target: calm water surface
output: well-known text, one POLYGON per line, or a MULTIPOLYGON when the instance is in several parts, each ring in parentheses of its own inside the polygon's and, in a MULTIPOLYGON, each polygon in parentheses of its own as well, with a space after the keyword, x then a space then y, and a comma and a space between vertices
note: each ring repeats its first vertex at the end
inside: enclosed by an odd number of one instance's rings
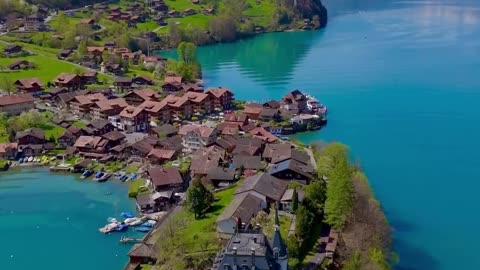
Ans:
MULTIPOLYGON (((119 244, 119 240, 122 234, 105 235, 98 232, 98 228, 105 225, 107 217, 118 215, 123 211, 134 211, 134 203, 127 198, 127 186, 111 180, 105 183, 97 183, 87 180, 81 180, 71 175, 51 174, 46 169, 29 169, 15 172, 0 173, 0 230, 1 234, 0 249, 0 269, 5 270, 45 269, 60 270, 108 269, 117 270, 122 269, 128 259, 126 255, 131 246, 119 244)), ((123 235, 134 236, 127 232, 123 235)))
POLYGON ((298 88, 312 93, 328 105, 330 123, 320 132, 303 134, 298 137, 307 142, 318 140, 338 140, 350 145, 353 153, 365 169, 395 231, 395 248, 401 259, 398 269, 440 270, 461 269, 480 269, 480 258, 477 254, 480 235, 477 229, 480 224, 478 191, 480 187, 480 129, 477 125, 480 115, 480 1, 445 0, 415 1, 347 1, 331 0, 325 2, 332 16, 325 31, 269 34, 237 43, 201 48, 198 53, 205 72, 207 86, 228 86, 235 91, 237 98, 264 101, 271 98, 280 98, 287 90, 298 88))

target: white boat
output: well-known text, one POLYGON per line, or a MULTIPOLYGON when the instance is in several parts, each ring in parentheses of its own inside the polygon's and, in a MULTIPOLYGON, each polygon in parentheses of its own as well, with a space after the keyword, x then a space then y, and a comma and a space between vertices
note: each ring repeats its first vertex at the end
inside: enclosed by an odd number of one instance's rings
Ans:
POLYGON ((124 220, 124 223, 130 226, 137 226, 142 224, 143 222, 144 221, 140 218, 135 217, 131 218, 128 218, 124 220))
POLYGON ((110 217, 108 219, 107 217, 107 222, 112 223, 118 223, 118 220, 116 218, 110 217))
POLYGON ((100 232, 105 233, 105 234, 113 231, 117 228, 119 227, 120 223, 116 222, 117 223, 110 223, 99 229, 100 232))
POLYGON ((32 156, 28 158, 28 162, 32 162, 34 158, 32 156))

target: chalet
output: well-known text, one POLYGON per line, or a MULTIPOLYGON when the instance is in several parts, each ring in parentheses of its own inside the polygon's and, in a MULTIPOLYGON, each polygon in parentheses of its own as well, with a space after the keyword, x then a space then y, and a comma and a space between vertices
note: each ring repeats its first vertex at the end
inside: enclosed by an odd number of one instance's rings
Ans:
POLYGON ((66 148, 74 145, 77 138, 77 137, 68 131, 65 131, 64 134, 57 138, 58 146, 61 148, 66 148))
POLYGON ((71 101, 75 98, 75 95, 72 93, 67 93, 63 92, 55 95, 52 95, 52 98, 58 108, 69 108, 70 106, 71 101))
POLYGON ((121 58, 123 61, 127 61, 129 62, 131 61, 133 65, 138 65, 143 54, 140 52, 127 52, 121 54, 121 58))
POLYGON ((34 156, 38 156, 42 154, 44 149, 45 149, 45 145, 43 144, 28 144, 24 145, 19 145, 18 148, 18 155, 24 157, 34 156))
POLYGON ((112 73, 116 75, 119 75, 123 73, 122 67, 118 64, 110 63, 104 64, 103 61, 100 65, 100 69, 102 73, 108 72, 112 73))
POLYGON ((269 204, 280 202, 280 201, 288 187, 288 181, 281 180, 266 173, 261 173, 246 178, 244 182, 236 189, 235 195, 245 193, 249 193, 253 195, 257 196, 263 199, 269 204))
POLYGON ((193 111, 193 102, 186 97, 182 97, 171 95, 169 95, 163 99, 162 102, 164 102, 169 106, 167 107, 172 108, 172 116, 178 117, 180 119, 190 119, 192 116, 194 112, 193 111))
POLYGON ((171 17, 175 18, 176 17, 180 17, 181 15, 179 11, 173 10, 171 10, 166 13, 171 17))
POLYGON ((96 57, 101 57, 103 54, 106 48, 105 47, 97 46, 87 46, 87 51, 88 55, 90 55, 96 57))
POLYGON ((196 83, 183 83, 182 85, 183 91, 188 92, 194 92, 203 93, 204 91, 204 86, 196 83))
POLYGON ((210 114, 213 110, 213 105, 211 101, 211 97, 208 94, 204 93, 192 92, 188 92, 183 95, 183 97, 188 99, 192 104, 193 108, 193 112, 197 114, 202 116, 206 114, 210 114))
POLYGON ((140 108, 144 108, 148 113, 150 115, 151 119, 157 119, 159 123, 169 123, 172 117, 172 113, 173 109, 169 106, 165 100, 160 101, 162 102, 148 101, 144 101, 143 103, 139 105, 140 108))
POLYGON ((84 135, 82 129, 76 126, 72 125, 70 126, 65 130, 67 131, 73 135, 78 138, 80 136, 84 135))
POLYGON ((103 119, 107 120, 109 116, 114 116, 119 114, 122 110, 128 106, 127 102, 122 98, 116 98, 114 99, 102 100, 94 103, 94 104, 90 106, 90 113, 93 119, 103 119))
POLYGON ((183 77, 173 74, 167 74, 165 77, 164 82, 162 86, 163 91, 168 93, 172 93, 177 92, 182 89, 183 77))
POLYGON ((207 180, 211 181, 211 182, 215 187, 222 186, 226 186, 231 184, 236 181, 235 169, 234 168, 214 167, 209 170, 207 176, 207 180))
POLYGON ((114 126, 109 122, 107 120, 101 119, 96 119, 89 123, 86 127, 92 129, 93 131, 94 132, 90 135, 100 136, 110 132, 114 130, 114 126))
POLYGON ((175 150, 157 149, 152 149, 146 156, 148 160, 149 160, 151 164, 160 165, 164 164, 164 163, 174 159, 176 155, 177 154, 175 150))
POLYGON ((128 158, 143 162, 144 160, 150 152, 156 146, 158 142, 158 138, 151 137, 147 137, 141 140, 125 146, 121 145, 111 149, 111 151, 120 152, 123 158, 128 158), (118 150, 114 148, 119 148, 118 150))
POLYGON ((194 9, 188 8, 189 9, 185 9, 183 12, 183 15, 186 16, 188 16, 193 15, 197 13, 194 9))
POLYGON ((260 115, 263 109, 261 105, 253 103, 254 104, 247 104, 242 112, 246 115, 250 117, 249 118, 254 120, 258 120, 260 119, 260 115))
POLYGON ((249 131, 249 135, 250 133, 253 137, 258 138, 265 142, 266 143, 272 143, 278 140, 278 138, 271 133, 266 130, 262 127, 257 127, 249 131))
POLYGON ((262 210, 267 208, 267 204, 265 196, 258 195, 254 193, 245 192, 240 194, 235 195, 232 201, 225 209, 222 214, 218 217, 216 221, 217 227, 217 231, 220 233, 233 235, 237 230, 238 225, 237 224, 238 220, 242 223, 244 228, 249 228, 253 217, 262 210))
POLYGON ((226 114, 224 119, 223 123, 231 123, 240 126, 245 126, 249 124, 249 119, 248 115, 241 113, 229 113, 231 114, 226 114))
POLYGON ((146 243, 140 243, 134 244, 128 254, 129 258, 129 264, 133 265, 148 264, 154 264, 157 260, 157 251, 155 251, 154 246, 146 243))
POLYGON ((98 82, 98 75, 97 71, 93 70, 88 70, 84 72, 82 76, 83 82, 83 84, 93 84, 98 82))
POLYGON ((70 91, 74 91, 83 88, 84 84, 83 83, 82 77, 76 74, 60 73, 54 81, 55 86, 68 89, 70 91))
POLYGON ((0 143, 0 158, 3 159, 16 159, 17 155, 17 151, 18 145, 17 143, 0 143))
POLYGON ((153 80, 145 76, 138 76, 133 78, 133 83, 139 85, 152 85, 154 84, 153 80))
POLYGON ((73 147, 77 148, 81 156, 92 158, 101 158, 106 156, 107 150, 109 147, 109 141, 101 137, 97 136, 80 136, 76 141, 73 147))
POLYGON ((31 94, 34 96, 38 96, 43 90, 43 85, 38 78, 27 78, 23 79, 20 79, 14 82, 14 84, 16 87, 18 91, 31 94))
POLYGON ((141 104, 146 101, 160 101, 161 97, 159 94, 150 89, 146 88, 143 89, 135 90, 129 92, 123 96, 123 97, 129 105, 136 106, 140 105, 141 104))
POLYGON ((184 147, 184 151, 190 153, 195 151, 206 147, 215 143, 217 137, 217 133, 215 129, 206 126, 200 125, 185 125, 179 128, 179 133, 182 137, 183 142, 181 143, 184 147))
POLYGON ((143 64, 146 68, 150 68, 155 67, 160 60, 158 57, 153 56, 143 57, 143 64))
POLYGON ((261 161, 261 157, 259 156, 253 156, 237 155, 233 157, 232 163, 232 167, 240 171, 243 170, 261 170, 265 169, 266 165, 261 161))
POLYGON ((45 23, 44 25, 44 20, 43 16, 36 14, 32 15, 31 15, 25 18, 25 22, 24 27, 25 31, 34 32, 42 31, 46 30, 45 23))
POLYGON ((234 94, 229 89, 219 87, 221 88, 214 88, 208 89, 206 93, 210 95, 212 99, 215 108, 219 110, 222 110, 231 108, 234 94))
POLYGON ((109 145, 112 147, 123 144, 126 138, 126 136, 122 133, 121 132, 116 130, 113 130, 109 132, 102 135, 103 138, 109 141, 109 145))
POLYGON ((215 14, 215 9, 213 8, 205 8, 204 10, 206 14, 215 14))
POLYGON ((9 45, 5 46, 4 51, 3 51, 5 55, 14 55, 19 53, 22 52, 23 48, 21 46, 14 44, 9 45))
POLYGON ((276 121, 281 119, 281 114, 279 109, 262 108, 261 113, 260 111, 259 119, 262 121, 268 122, 274 120, 276 121))
POLYGON ((280 109, 281 105, 278 101, 274 100, 271 100, 263 104, 263 108, 274 109, 280 109))
POLYGON ((127 53, 131 52, 130 51, 130 49, 126 48, 115 48, 114 50, 114 54, 119 55, 117 56, 122 56, 122 54, 127 53))
POLYGON ((24 69, 28 69, 33 67, 33 64, 25 60, 17 60, 8 65, 8 68, 11 70, 17 70, 24 69))
POLYGON ((235 156, 239 155, 240 156, 259 156, 261 153, 261 148, 257 146, 250 145, 246 145, 238 144, 232 152, 233 155, 235 156))
POLYGON ((32 128, 22 132, 18 132, 15 138, 19 145, 40 144, 45 144, 46 142, 45 137, 45 133, 43 130, 36 128, 32 128))
POLYGON ((294 192, 296 192, 298 197, 298 202, 301 203, 302 203, 305 195, 303 190, 301 189, 288 189, 284 194, 281 199, 280 202, 280 210, 289 211, 290 211, 292 207, 293 197, 294 192))
POLYGON ((97 64, 93 61, 83 61, 79 64, 90 69, 95 69, 97 68, 97 64))
POLYGON ((283 161, 276 164, 272 165, 269 171, 269 174, 278 178, 286 180, 293 180, 297 181, 301 183, 307 184, 312 177, 314 170, 310 165, 306 165, 303 163, 293 159, 290 159, 283 161))
POLYGON ((21 94, 19 95, 14 95, 0 96, 0 112, 6 113, 8 115, 17 115, 22 113, 23 112, 28 111, 34 108, 35 107, 34 100, 33 96, 29 94, 21 94))
POLYGON ((284 103, 284 108, 288 110, 292 107, 297 108, 301 112, 305 110, 307 106, 307 98, 302 92, 298 90, 294 90, 285 95, 282 99, 283 105, 284 103))
POLYGON ((68 102, 68 104, 72 113, 79 116, 83 117, 85 116, 89 116, 90 112, 90 108, 95 102, 108 100, 107 99, 103 94, 96 94, 82 95, 74 96, 72 100, 68 102))
POLYGON ((179 192, 183 191, 184 186, 184 182, 182 177, 178 169, 173 167, 167 168, 160 167, 156 166, 158 167, 153 167, 147 171, 148 177, 147 183, 156 191, 174 190, 175 192, 179 192))
POLYGON ((95 23, 95 20, 92 18, 84 18, 86 19, 81 19, 79 23, 80 24, 87 25, 91 25, 92 27, 95 23))
POLYGON ((104 43, 104 47, 110 51, 114 49, 116 46, 116 42, 114 41, 107 41, 104 43))
POLYGON ((116 89, 120 91, 124 91, 126 89, 130 89, 132 86, 133 81, 132 78, 128 77, 116 77, 113 84, 116 88, 116 89))
POLYGON ((170 137, 174 136, 178 134, 178 129, 176 128, 172 125, 168 124, 164 124, 164 125, 153 127, 150 130, 150 134, 152 134, 157 136, 160 138, 170 137))
POLYGON ((136 107, 128 106, 119 114, 120 118, 120 129, 124 130, 128 132, 144 132, 149 130, 150 126, 149 115, 147 111, 142 108, 136 107))
POLYGON ((200 0, 192 0, 190 1, 194 4, 200 4, 200 0))
POLYGON ((68 58, 74 51, 69 49, 65 49, 61 50, 57 55, 57 58, 61 60, 64 60, 68 58))
POLYGON ((163 149, 174 150, 180 153, 181 152, 183 151, 182 140, 181 136, 177 135, 170 137, 163 138, 155 144, 163 149))
POLYGON ((169 206, 175 202, 174 192, 171 190, 168 191, 158 192, 151 194, 140 194, 136 196, 136 202, 138 210, 143 213, 152 213, 167 210, 169 206))

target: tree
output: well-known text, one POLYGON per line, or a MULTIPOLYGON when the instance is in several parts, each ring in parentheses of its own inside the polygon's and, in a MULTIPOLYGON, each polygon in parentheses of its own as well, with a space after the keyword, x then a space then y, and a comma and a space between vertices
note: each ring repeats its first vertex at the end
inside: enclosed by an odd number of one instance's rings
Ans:
POLYGON ((180 61, 182 61, 188 64, 195 62, 196 62, 196 45, 190 42, 182 42, 178 45, 177 52, 180 61))
POLYGON ((299 242, 299 246, 302 247, 304 242, 309 237, 314 221, 315 217, 314 215, 307 206, 302 204, 298 209, 296 215, 295 235, 297 236, 299 242))
POLYGON ((199 179, 193 179, 190 186, 187 191, 186 203, 190 211, 194 213, 195 219, 202 217, 207 209, 210 207, 213 200, 213 194, 208 190, 206 188, 199 179))
POLYGON ((59 33, 63 33, 65 29, 68 25, 68 19, 63 11, 59 11, 57 16, 56 31, 59 33))
POLYGON ((170 21, 168 25, 168 30, 169 42, 171 46, 177 46, 182 40, 182 34, 181 30, 175 21, 170 21))
POLYGON ((0 84, 0 88, 7 92, 8 94, 9 95, 10 95, 16 92, 17 89, 16 88, 13 81, 10 76, 4 75, 1 78, 0 84))
POLYGON ((291 211, 295 213, 298 210, 299 204, 298 194, 295 188, 293 191, 292 202, 291 211))
POLYGON ((336 229, 341 229, 346 224, 353 207, 353 193, 354 189, 352 179, 351 171, 349 167, 346 155, 340 155, 332 171, 328 177, 329 181, 327 189, 327 197, 325 203, 325 221, 336 229))
POLYGON ((217 17, 212 19, 211 18, 209 25, 209 30, 214 38, 218 41, 220 42, 224 42, 233 41, 236 39, 237 35, 237 27, 235 22, 233 18, 229 17, 217 17))
POLYGON ((311 201, 315 208, 319 209, 323 209, 324 203, 325 203, 326 193, 326 187, 325 183, 323 179, 313 179, 310 184, 306 186, 305 191, 305 198, 309 199, 311 201))
POLYGON ((88 54, 87 53, 87 39, 85 38, 83 38, 80 42, 78 46, 78 50, 79 54, 84 55, 88 54))
POLYGON ((246 9, 247 8, 247 4, 246 0, 224 0, 224 12, 227 18, 228 17, 234 19, 235 23, 240 23, 240 22, 243 17, 243 13, 246 9))

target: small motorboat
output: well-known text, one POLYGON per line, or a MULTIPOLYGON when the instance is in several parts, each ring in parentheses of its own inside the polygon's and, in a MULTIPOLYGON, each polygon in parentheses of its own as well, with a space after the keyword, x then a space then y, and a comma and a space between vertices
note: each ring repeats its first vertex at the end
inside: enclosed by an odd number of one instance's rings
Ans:
POLYGON ((102 177, 94 179, 99 182, 104 182, 108 180, 111 176, 112 175, 108 173, 104 173, 102 177))
POLYGON ((135 231, 142 232, 148 232, 152 229, 150 227, 146 227, 143 226, 135 228, 135 231))
POLYGON ((121 215, 123 218, 134 218, 135 216, 130 212, 122 212, 121 215))
POLYGON ((132 181, 136 179, 137 175, 136 173, 132 173, 129 178, 130 181, 132 181))
POLYGON ((149 227, 150 228, 154 226, 154 224, 150 222, 146 221, 148 222, 145 222, 140 226, 145 227, 149 227))
POLYGON ((128 176, 126 174, 122 174, 121 176, 120 174, 119 180, 123 182, 128 179, 128 176))
POLYGON ((97 181, 99 181, 100 178, 103 177, 104 173, 105 172, 99 171, 95 174, 94 180, 97 181))
POLYGON ((116 218, 110 217, 108 219, 107 217, 107 222, 112 223, 117 223, 118 221, 116 218))
POLYGON ((128 225, 127 225, 123 223, 121 223, 116 229, 115 227, 115 231, 118 232, 126 231, 128 229, 128 225))
POLYGON ((21 157, 18 161, 20 164, 24 162, 24 159, 22 158, 21 157))
POLYGON ((99 231, 106 234, 107 233, 109 233, 116 230, 120 225, 120 223, 116 222, 114 223, 110 223, 99 229, 99 231))
POLYGON ((142 224, 143 222, 144 221, 140 218, 135 217, 131 218, 128 218, 124 220, 124 223, 130 226, 137 226, 142 224))
POLYGON ((89 170, 85 170, 80 178, 83 179, 85 179, 89 177, 93 174, 93 172, 89 170))
POLYGON ((28 158, 28 162, 32 162, 34 159, 34 157, 32 156, 28 158))

